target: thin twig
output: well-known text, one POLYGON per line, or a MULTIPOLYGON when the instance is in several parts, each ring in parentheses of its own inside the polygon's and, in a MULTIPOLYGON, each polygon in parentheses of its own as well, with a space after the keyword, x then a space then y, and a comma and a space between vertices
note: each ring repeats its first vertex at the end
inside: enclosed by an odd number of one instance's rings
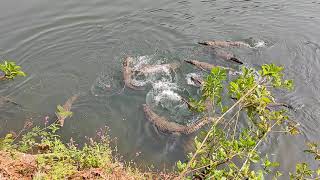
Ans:
POLYGON ((237 113, 237 117, 234 129, 234 131, 232 139, 234 141, 235 136, 236 132, 237 124, 239 120, 239 117, 241 108, 239 106, 239 111, 237 113))
POLYGON ((249 159, 249 157, 253 152, 253 150, 254 152, 263 140, 269 133, 269 131, 270 133, 272 128, 273 130, 273 127, 281 120, 279 120, 275 122, 271 127, 262 137, 255 146, 250 152, 249 154, 248 152, 248 155, 245 161, 239 171, 236 177, 235 176, 235 180, 239 175, 244 167, 247 163, 249 159))
POLYGON ((234 120, 234 119, 237 115, 237 113, 241 110, 239 107, 239 111, 232 116, 228 122, 224 127, 223 129, 224 131, 226 127, 231 124, 232 120, 234 120))

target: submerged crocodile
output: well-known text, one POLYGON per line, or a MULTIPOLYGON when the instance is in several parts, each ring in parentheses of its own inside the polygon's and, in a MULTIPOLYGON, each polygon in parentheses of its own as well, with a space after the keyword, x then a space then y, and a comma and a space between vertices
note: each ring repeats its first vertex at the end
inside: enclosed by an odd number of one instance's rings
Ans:
POLYGON ((216 66, 212 64, 208 63, 195 60, 186 60, 184 61, 195 66, 203 70, 210 70, 215 67, 220 67, 226 70, 230 70, 233 71, 233 69, 231 68, 224 67, 220 66, 216 66))
POLYGON ((224 41, 215 40, 211 41, 207 41, 199 42, 197 43, 203 45, 211 46, 215 48, 220 47, 226 48, 231 47, 245 47, 252 48, 249 44, 244 42, 238 41, 224 41))
POLYGON ((232 61, 237 63, 239 64, 243 64, 242 60, 241 62, 236 56, 235 58, 235 55, 231 53, 220 49, 216 49, 215 52, 215 54, 216 56, 228 61, 232 61))
POLYGON ((7 97, 1 96, 0 97, 0 107, 4 106, 6 103, 11 103, 15 105, 20 105, 11 99, 7 97))
POLYGON ((155 125, 160 131, 175 134, 183 134, 187 135, 193 133, 203 127, 203 126, 208 124, 214 120, 213 118, 204 117, 199 121, 196 122, 191 125, 182 125, 175 122, 171 122, 169 121, 164 117, 158 115, 154 112, 151 109, 148 105, 144 104, 143 105, 143 109, 147 119, 155 125))
MULTIPOLYGON (((79 95, 80 94, 77 94, 73 96, 68 99, 63 106, 62 105, 64 111, 67 112, 71 112, 71 108, 73 103, 78 99, 79 95)), ((62 127, 64 124, 65 119, 69 116, 61 114, 57 113, 56 114, 59 123, 62 127)))
POLYGON ((133 58, 131 57, 126 57, 124 61, 123 62, 123 75, 125 86, 135 90, 144 90, 140 87, 136 87, 138 86, 133 85, 132 80, 133 70, 130 66, 130 65, 133 61, 133 58))

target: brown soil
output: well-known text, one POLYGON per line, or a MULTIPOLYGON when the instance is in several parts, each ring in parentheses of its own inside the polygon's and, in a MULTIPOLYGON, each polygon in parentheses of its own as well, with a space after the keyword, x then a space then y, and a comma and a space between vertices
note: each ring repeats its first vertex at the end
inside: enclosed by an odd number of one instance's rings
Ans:
POLYGON ((36 171, 36 167, 35 158, 33 155, 24 154, 20 153, 11 154, 7 152, 1 152, 0 150, 0 179, 3 180, 9 179, 12 180, 27 180, 32 179, 32 178, 36 171))

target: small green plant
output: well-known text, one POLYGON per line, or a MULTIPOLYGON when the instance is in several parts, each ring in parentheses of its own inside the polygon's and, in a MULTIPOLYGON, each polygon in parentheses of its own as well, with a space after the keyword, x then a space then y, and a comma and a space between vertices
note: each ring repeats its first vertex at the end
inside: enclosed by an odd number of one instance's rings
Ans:
POLYGON ((195 144, 196 150, 188 155, 189 159, 187 163, 178 162, 177 167, 180 173, 179 178, 194 179, 264 179, 265 174, 273 174, 274 178, 281 176, 281 173, 272 169, 280 165, 276 162, 271 162, 267 156, 263 157, 258 149, 260 144, 265 141, 268 135, 273 132, 275 128, 283 133, 294 134, 298 133, 297 125, 294 121, 290 120, 284 107, 278 107, 274 108, 277 103, 273 95, 272 90, 276 88, 284 88, 290 90, 294 87, 291 80, 284 80, 282 72, 283 68, 273 64, 261 66, 261 70, 257 72, 254 69, 243 67, 241 74, 230 82, 226 82, 226 71, 218 67, 212 69, 211 73, 207 77, 204 83, 200 100, 192 102, 201 108, 192 108, 198 112, 203 110, 204 103, 211 102, 213 108, 207 109, 207 116, 211 116, 218 117, 209 130, 201 132, 195 139, 195 144), (249 122, 249 126, 240 128, 238 125, 240 114, 248 116, 249 122), (227 108, 222 104, 227 104, 231 100, 237 100, 234 104, 227 108), (261 169, 251 169, 253 164, 260 164, 261 169), (228 92, 223 91, 224 84, 226 84, 228 92))
POLYGON ((100 142, 95 142, 91 140, 90 144, 85 144, 83 148, 79 149, 72 141, 67 145, 66 145, 61 141, 59 136, 53 132, 60 127, 57 125, 51 125, 50 130, 42 137, 37 145, 37 148, 41 147, 40 152, 37 157, 38 169, 41 171, 46 171, 47 166, 51 167, 49 171, 47 171, 47 175, 48 179, 59 179, 64 178, 73 174, 77 170, 81 170, 93 168, 106 168, 106 165, 111 162, 111 151, 109 147, 109 143, 107 137, 102 138, 100 142))
POLYGON ((7 79, 13 79, 18 76, 26 76, 26 74, 22 71, 20 66, 16 65, 16 63, 11 61, 4 61, 4 63, 0 64, 0 70, 3 71, 4 75, 4 78, 7 79))
POLYGON ((101 168, 107 171, 108 169, 107 165, 110 164, 112 159, 111 154, 111 150, 109 146, 109 140, 108 136, 104 134, 100 135, 100 140, 96 141, 90 140, 89 144, 84 144, 83 148, 77 147, 72 140, 67 144, 63 143, 60 136, 56 133, 61 127, 56 123, 54 123, 45 128, 34 127, 28 132, 22 136, 20 140, 15 143, 13 137, 10 133, 4 138, 0 139, 0 150, 5 151, 15 151, 36 154, 37 170, 44 173, 46 175, 41 179, 63 179, 70 176, 77 171, 93 168, 101 168))
POLYGON ((13 137, 13 135, 11 134, 7 134, 4 138, 0 138, 0 150, 8 150, 12 149, 13 137))
POLYGON ((56 113, 58 117, 69 118, 67 117, 72 117, 73 113, 73 112, 67 110, 60 105, 58 105, 57 108, 57 112, 56 113))

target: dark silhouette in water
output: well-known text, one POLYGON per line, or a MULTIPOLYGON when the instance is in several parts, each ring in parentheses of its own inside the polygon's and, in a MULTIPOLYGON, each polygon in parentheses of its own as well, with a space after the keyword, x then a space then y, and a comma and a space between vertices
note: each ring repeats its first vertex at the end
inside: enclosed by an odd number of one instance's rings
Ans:
POLYGON ((0 107, 4 106, 6 103, 12 103, 12 104, 20 106, 21 105, 11 99, 7 97, 1 96, 0 97, 0 107))

